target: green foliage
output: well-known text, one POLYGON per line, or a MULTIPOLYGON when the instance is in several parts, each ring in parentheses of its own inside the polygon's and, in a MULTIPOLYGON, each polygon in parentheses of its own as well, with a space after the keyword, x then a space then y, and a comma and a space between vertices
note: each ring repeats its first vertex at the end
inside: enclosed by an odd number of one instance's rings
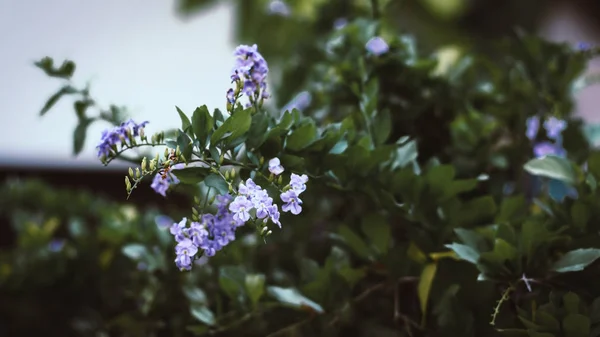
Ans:
MULTIPOLYGON (((269 101, 255 101, 247 108, 230 104, 225 112, 202 105, 190 113, 175 107, 182 127, 138 139, 114 150, 104 163, 123 158, 135 164, 126 180, 128 196, 144 179, 167 173, 177 164, 184 165, 172 173, 190 189, 180 191, 194 200, 192 211, 170 211, 169 215, 199 219, 200 213, 211 212, 215 196, 234 192, 240 180, 251 178, 266 189, 277 190, 282 183, 268 173, 268 160, 277 156, 287 171, 309 176, 301 216, 282 215, 282 230, 255 222, 238 229, 236 241, 207 261, 203 257, 191 272, 182 275, 173 265, 173 242, 168 231, 151 223, 156 211, 139 210, 127 218, 121 206, 87 196, 87 204, 59 203, 60 213, 51 200, 37 201, 42 195, 20 193, 28 186, 10 185, 5 202, 17 231, 17 247, 2 252, 1 279, 14 304, 21 291, 36 282, 60 283, 78 294, 87 292, 77 278, 49 278, 58 268, 40 278, 28 277, 44 265, 81 266, 82 261, 97 261, 80 272, 99 283, 97 292, 108 296, 89 304, 97 311, 82 318, 76 310, 62 321, 84 320, 93 333, 123 336, 171 335, 318 336, 599 336, 600 313, 597 260, 600 256, 600 191, 600 153, 593 149, 594 130, 573 116, 573 92, 588 61, 598 50, 582 51, 522 34, 491 46, 488 55, 467 49, 449 64, 418 44, 413 36, 398 33, 387 14, 393 2, 359 1, 336 13, 339 2, 301 1, 293 3, 291 17, 265 16, 266 0, 238 2, 239 40, 257 42, 273 73, 275 105, 281 106, 299 91, 306 90, 314 98, 308 107, 276 113, 269 101), (562 140, 568 156, 533 158, 532 144, 525 136, 526 120, 534 115, 561 118, 569 123, 562 140), (67 232, 67 244, 59 254, 48 254, 47 244, 58 228, 67 232), (373 36, 383 36, 391 49, 378 57, 366 51, 365 45, 373 36), (126 151, 143 147, 168 147, 155 155, 124 157, 126 151), (550 194, 557 181, 574 193, 559 201, 550 194), (342 28, 332 29, 333 21, 342 13, 352 20, 342 28)), ((99 110, 86 89, 79 90, 69 81, 43 106, 42 115, 66 94, 78 96, 74 108, 79 120, 74 139, 74 154, 81 152, 88 124, 101 120, 117 125, 125 120, 122 109, 99 110)), ((75 66, 56 69, 47 57, 36 64, 51 76, 70 79, 75 66)), ((205 7, 214 1, 180 1, 180 10, 205 7)), ((88 304, 82 295, 81 307, 88 304)))

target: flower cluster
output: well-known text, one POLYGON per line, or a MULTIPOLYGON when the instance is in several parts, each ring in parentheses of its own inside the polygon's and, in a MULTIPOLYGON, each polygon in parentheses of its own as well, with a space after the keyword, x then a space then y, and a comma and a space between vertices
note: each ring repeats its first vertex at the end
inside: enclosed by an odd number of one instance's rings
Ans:
MULTIPOLYGON (((235 197, 228 195, 217 196, 217 212, 213 214, 204 214, 193 217, 199 221, 192 222, 188 227, 188 221, 185 217, 178 223, 171 224, 170 231, 177 243, 175 250, 176 254, 175 263, 180 270, 190 270, 195 257, 202 255, 209 257, 213 256, 224 247, 235 239, 235 232, 237 228, 242 226, 252 219, 259 220, 258 224, 262 234, 271 234, 266 225, 269 220, 281 228, 280 213, 277 205, 265 189, 255 183, 251 177, 244 181, 240 182, 235 197)), ((306 184, 309 178, 305 175, 297 175, 292 173, 289 184, 283 188, 280 197, 283 202, 282 210, 297 215, 302 211, 302 200, 299 199, 299 195, 306 190, 306 184)), ((268 170, 274 176, 278 176, 285 171, 278 158, 274 158, 269 161, 268 170)))
MULTIPOLYGON (((548 155, 565 156, 566 152, 562 145, 562 132, 566 129, 567 123, 554 117, 549 117, 543 124, 543 126, 546 131, 546 136, 550 141, 535 142, 533 150, 535 157, 540 157, 548 155)), ((540 127, 540 118, 537 116, 532 116, 527 121, 526 135, 530 140, 535 141, 537 137, 540 127)))
POLYGON ((228 196, 220 196, 218 199, 216 214, 203 214, 200 218, 198 222, 192 222, 190 226, 187 225, 187 218, 183 218, 179 223, 175 223, 171 226, 170 231, 178 244, 175 247, 176 256, 175 263, 180 270, 190 270, 194 259, 199 250, 203 250, 203 255, 210 257, 215 255, 220 250, 235 239, 235 229, 245 224, 245 222, 235 219, 233 213, 228 211, 227 206, 232 197, 228 196))
POLYGON ((236 48, 234 54, 236 57, 236 63, 231 76, 232 83, 236 83, 236 89, 229 89, 227 93, 228 109, 234 106, 242 93, 246 95, 250 101, 246 106, 250 106, 270 97, 270 95, 267 90, 267 85, 266 80, 268 72, 268 66, 266 61, 257 49, 257 45, 250 46, 246 45, 241 45, 236 48))
POLYGON ((98 150, 98 157, 102 159, 106 158, 112 153, 116 153, 118 145, 129 144, 130 146, 135 137, 140 136, 144 137, 144 127, 149 123, 146 121, 138 124, 131 120, 124 122, 110 130, 106 130, 102 132, 101 140, 100 144, 96 147, 98 150))

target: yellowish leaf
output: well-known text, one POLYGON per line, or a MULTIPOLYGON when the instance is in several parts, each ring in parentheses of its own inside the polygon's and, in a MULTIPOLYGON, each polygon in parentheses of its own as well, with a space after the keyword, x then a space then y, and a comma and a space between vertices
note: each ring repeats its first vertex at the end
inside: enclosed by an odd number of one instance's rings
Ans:
POLYGON ((421 274, 418 286, 418 295, 422 312, 422 316, 421 325, 424 327, 427 313, 427 306, 431 289, 437 268, 437 263, 430 263, 426 265, 421 274))

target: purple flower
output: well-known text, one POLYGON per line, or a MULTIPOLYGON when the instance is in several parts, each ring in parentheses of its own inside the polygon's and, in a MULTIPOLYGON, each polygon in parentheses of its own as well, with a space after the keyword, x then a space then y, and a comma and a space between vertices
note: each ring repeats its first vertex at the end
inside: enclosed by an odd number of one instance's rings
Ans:
POLYGON ((286 17, 290 15, 290 10, 287 4, 280 0, 274 0, 269 3, 269 12, 272 14, 277 14, 286 17))
POLYGON ((235 103, 235 94, 234 90, 230 88, 227 92, 226 97, 227 97, 227 101, 230 105, 231 104, 235 103))
POLYGON ((266 80, 269 68, 266 61, 257 49, 256 43, 254 46, 242 45, 238 46, 233 54, 236 56, 236 63, 230 79, 234 82, 243 82, 242 90, 250 99, 251 104, 259 99, 264 99, 270 96, 267 90, 267 85, 266 80))
POLYGON ((135 137, 139 136, 140 132, 149 122, 145 121, 139 124, 130 119, 118 126, 116 126, 109 130, 104 130, 101 135, 101 139, 100 144, 96 147, 98 150, 97 156, 100 158, 105 158, 111 155, 116 149, 118 145, 126 144, 132 140, 129 136, 135 137))
POLYGON ((171 227, 171 226, 174 222, 170 217, 163 215, 159 215, 155 217, 155 222, 158 228, 162 229, 166 229, 171 227))
POLYGON ((385 40, 380 37, 373 37, 367 42, 365 48, 366 46, 367 51, 374 55, 378 56, 383 54, 389 51, 389 47, 385 40))
POLYGON ((165 197, 167 191, 171 185, 175 185, 180 183, 179 179, 173 174, 173 170, 181 169, 185 167, 185 164, 180 163, 172 166, 171 168, 171 172, 168 173, 165 178, 159 173, 156 174, 151 184, 151 188, 157 193, 165 197))
POLYGON ((334 29, 338 30, 343 28, 347 25, 348 21, 346 18, 339 18, 335 20, 333 25, 334 27, 334 29))
POLYGON ((193 261, 193 258, 198 251, 198 246, 197 248, 190 239, 186 239, 178 243, 179 244, 175 247, 176 253, 176 257, 175 262, 177 266, 180 270, 191 270, 191 266, 193 261))
POLYGON ((233 212, 233 219, 245 222, 249 220, 250 216, 249 212, 253 206, 252 202, 243 196, 237 196, 234 200, 229 206, 229 210, 233 212))
POLYGON ((566 129, 567 125, 566 121, 562 120, 560 120, 554 117, 550 117, 549 119, 545 121, 543 125, 547 132, 547 134, 548 138, 553 139, 557 139, 565 129, 566 129))
POLYGON ((590 49, 591 49, 592 45, 586 42, 579 42, 577 46, 577 50, 578 49, 582 51, 586 51, 590 49))
POLYGON ((291 111, 294 109, 301 111, 305 110, 310 104, 312 100, 312 96, 308 91, 304 91, 295 96, 289 103, 285 105, 282 109, 283 112, 287 111, 291 111))
POLYGON ((302 192, 306 190, 306 185, 305 185, 308 180, 308 176, 304 174, 300 176, 293 173, 291 175, 290 181, 290 185, 297 195, 301 194, 302 192))
MULTIPOLYGON (((267 207, 268 214, 271 221, 279 226, 279 228, 281 228, 281 224, 279 220, 280 218, 280 214, 278 210, 277 205, 271 205, 267 207)), ((267 221, 266 217, 264 221, 267 222, 267 221)))
POLYGON ((529 118, 528 118, 526 122, 526 137, 530 139, 530 140, 534 140, 539 130, 540 124, 540 120, 538 116, 533 116, 529 118))
POLYGON ((285 203, 282 207, 283 212, 290 212, 295 215, 301 214, 302 209, 301 205, 303 200, 299 199, 297 192, 292 189, 285 192, 280 195, 281 199, 285 203))
POLYGON ((279 175, 284 172, 284 169, 280 162, 279 158, 276 157, 269 160, 269 166, 268 168, 271 173, 275 175, 279 175))
POLYGON ((52 239, 50 243, 48 245, 48 249, 52 252, 57 252, 61 251, 64 247, 66 242, 66 240, 62 239, 54 238, 56 239, 52 239))
POLYGON ((170 228, 170 233, 174 236, 176 241, 180 242, 186 239, 185 235, 185 231, 187 224, 187 218, 184 217, 179 223, 173 223, 170 228))
POLYGON ((534 145, 534 156, 537 158, 549 155, 563 156, 567 153, 566 152, 563 148, 555 144, 548 142, 541 142, 534 145))
POLYGON ((209 233, 206 228, 207 228, 207 224, 208 222, 203 216, 203 224, 201 224, 197 222, 192 222, 191 227, 190 225, 189 235, 192 240, 192 241, 196 246, 200 247, 205 240, 209 235, 209 233))

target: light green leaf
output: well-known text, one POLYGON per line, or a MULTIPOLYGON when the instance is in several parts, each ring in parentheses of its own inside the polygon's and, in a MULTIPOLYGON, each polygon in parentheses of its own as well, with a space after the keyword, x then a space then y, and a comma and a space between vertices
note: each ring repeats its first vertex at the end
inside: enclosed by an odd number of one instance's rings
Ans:
POLYGON ((149 253, 146 247, 140 244, 134 244, 136 243, 132 244, 128 244, 122 248, 122 253, 133 260, 138 260, 144 257, 149 254, 149 253))
POLYGON ((207 306, 203 305, 194 305, 190 307, 190 312, 192 316, 201 322, 211 326, 215 325, 216 322, 215 317, 213 313, 207 306))
POLYGON ((255 306, 263 295, 265 291, 265 276, 262 274, 248 274, 245 278, 245 284, 246 290, 253 305, 255 306))
POLYGON ((418 285, 418 297, 420 302, 422 317, 421 325, 425 327, 425 320, 427 316, 427 306, 431 289, 435 276, 437 269, 437 263, 428 263, 424 268, 421 274, 418 285))
POLYGON ((453 244, 444 245, 448 248, 454 251, 460 259, 467 261, 473 264, 477 264, 478 260, 479 260, 480 254, 474 249, 469 246, 461 244, 455 243, 451 243, 453 244))
POLYGON ((320 314, 324 313, 323 308, 317 303, 309 299, 300 293, 297 289, 291 288, 285 288, 273 286, 269 286, 267 291, 269 295, 273 297, 280 302, 291 307, 298 309, 302 309, 309 308, 313 311, 320 314))
POLYGON ((552 266, 551 270, 561 273, 580 271, 582 270, 592 263, 597 259, 600 258, 600 249, 590 248, 585 249, 579 249, 568 252, 564 255, 557 261, 552 266))
POLYGON ((524 169, 532 175, 555 179, 570 184, 574 184, 576 181, 576 176, 569 160, 567 159, 555 156, 544 156, 544 157, 532 159, 524 165, 524 169))
POLYGON ((189 119, 186 115, 180 108, 176 106, 176 109, 180 117, 182 125, 181 129, 185 132, 187 133, 189 130, 191 126, 191 123, 189 119))

